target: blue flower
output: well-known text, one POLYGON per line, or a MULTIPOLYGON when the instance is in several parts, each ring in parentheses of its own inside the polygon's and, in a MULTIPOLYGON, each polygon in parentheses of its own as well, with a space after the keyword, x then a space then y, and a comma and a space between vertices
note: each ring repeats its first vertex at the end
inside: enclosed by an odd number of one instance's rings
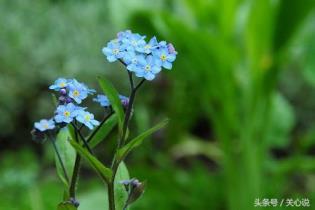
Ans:
POLYGON ((55 128, 55 124, 53 120, 54 119, 48 119, 50 120, 44 119, 40 120, 39 122, 35 122, 34 125, 34 127, 38 130, 42 132, 47 130, 51 130, 55 128))
POLYGON ((150 43, 144 43, 139 47, 137 49, 139 52, 148 54, 152 53, 152 50, 156 49, 158 47, 158 43, 156 37, 154 37, 148 42, 150 43))
POLYGON ((79 83, 77 80, 73 79, 69 85, 69 97, 73 99, 76 103, 80 104, 86 97, 87 99, 88 94, 92 94, 96 91, 92 89, 88 89, 86 85, 82 83, 79 83))
POLYGON ((60 105, 57 107, 56 114, 54 118, 57 123, 61 123, 63 122, 68 123, 72 122, 75 117, 77 116, 77 112, 81 110, 84 110, 84 108, 76 106, 72 103, 70 103, 66 105, 60 105))
POLYGON ((125 37, 122 40, 123 45, 125 46, 127 51, 133 51, 141 49, 141 46, 144 46, 146 42, 145 41, 145 36, 143 36, 139 34, 135 33, 132 33, 127 35, 125 33, 125 37))
POLYGON ((107 46, 102 49, 103 54, 107 56, 107 60, 110 62, 113 62, 119 59, 123 58, 125 51, 124 45, 122 45, 118 39, 117 39, 110 41, 107 45, 107 46))
POLYGON ((63 88, 66 88, 68 84, 68 80, 64 78, 58 78, 54 83, 53 85, 49 86, 49 90, 50 89, 57 91, 58 91, 63 88))
POLYGON ((88 128, 92 130, 95 127, 93 126, 98 126, 100 124, 99 121, 98 121, 94 119, 94 115, 86 111, 81 110, 77 112, 76 120, 81 123, 88 127, 88 128))
POLYGON ((174 62, 176 58, 176 54, 174 53, 170 53, 169 49, 166 47, 162 47, 153 51, 153 56, 157 58, 161 66, 165 68, 170 70, 172 67, 172 62, 174 62))
POLYGON ((127 65, 127 69, 130 71, 134 71, 138 68, 139 64, 139 61, 145 59, 145 56, 142 54, 137 54, 134 52, 130 52, 126 54, 125 59, 127 65))
POLYGON ((134 71, 137 77, 143 77, 147 80, 152 80, 156 77, 154 76, 161 71, 161 67, 159 63, 160 63, 156 58, 151 55, 150 55, 145 58, 146 59, 142 58, 140 61, 139 59, 139 64, 135 70, 134 71))
POLYGON ((107 96, 103 95, 97 95, 97 97, 92 100, 101 104, 100 105, 103 107, 107 107, 110 106, 110 102, 107 96))

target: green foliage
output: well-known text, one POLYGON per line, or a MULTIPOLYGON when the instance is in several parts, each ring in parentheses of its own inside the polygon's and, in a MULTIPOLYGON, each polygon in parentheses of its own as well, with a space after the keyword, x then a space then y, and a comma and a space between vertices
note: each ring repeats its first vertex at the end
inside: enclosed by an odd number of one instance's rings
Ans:
MULTIPOLYGON (((70 138, 70 133, 67 128, 64 128, 59 131, 55 143, 56 145, 62 160, 65 166, 66 171, 69 178, 72 175, 74 162, 75 162, 75 158, 76 154, 74 149, 73 148, 70 144, 69 140, 71 137, 70 138)), ((56 153, 55 156, 55 162, 58 175, 61 181, 64 183, 65 187, 65 191, 67 191, 69 184, 65 176, 59 161, 59 160, 56 153)))
POLYGON ((128 197, 128 194, 123 184, 120 183, 120 181, 124 180, 128 180, 130 179, 128 170, 124 162, 121 162, 118 168, 115 179, 114 183, 115 189, 115 198, 116 208, 119 209, 123 209, 123 208, 128 197))
POLYGON ((71 204, 67 203, 61 203, 60 205, 59 203, 57 210, 76 210, 77 208, 71 204))
POLYGON ((97 172, 104 182, 108 183, 112 178, 112 172, 110 168, 108 168, 101 163, 98 159, 89 153, 87 149, 84 148, 73 140, 70 141, 71 144, 80 155, 84 157, 96 172, 97 172))
POLYGON ((124 113, 120 98, 118 93, 111 83, 107 80, 103 78, 98 78, 99 84, 101 88, 104 93, 108 98, 111 104, 111 105, 117 116, 118 121, 118 125, 120 133, 122 132, 123 127, 124 113))
POLYGON ((168 120, 163 120, 163 121, 159 123, 153 127, 149 129, 133 139, 128 143, 120 149, 117 152, 117 158, 119 161, 124 159, 131 151, 142 143, 146 137, 147 137, 153 133, 164 127, 168 122, 168 120))
POLYGON ((93 148, 99 144, 101 142, 102 142, 115 126, 117 123, 117 115, 115 114, 113 114, 102 124, 100 128, 97 132, 91 139, 89 145, 93 148))

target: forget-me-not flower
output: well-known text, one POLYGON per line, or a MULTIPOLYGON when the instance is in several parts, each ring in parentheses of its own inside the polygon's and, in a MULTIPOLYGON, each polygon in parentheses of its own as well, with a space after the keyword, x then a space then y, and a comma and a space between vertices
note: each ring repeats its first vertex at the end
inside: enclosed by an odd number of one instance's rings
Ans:
POLYGON ((139 52, 148 54, 152 53, 152 50, 156 49, 158 47, 158 43, 156 37, 153 37, 153 39, 152 37, 148 43, 144 43, 139 47, 137 49, 139 52))
POLYGON ((54 83, 53 85, 49 86, 49 89, 58 91, 63 88, 66 88, 68 84, 68 80, 64 78, 58 78, 54 83))
POLYGON ((91 89, 88 89, 86 85, 82 83, 79 83, 77 80, 73 79, 69 85, 69 97, 73 99, 76 103, 80 104, 86 97, 87 99, 88 94, 92 94, 95 90, 91 89))
POLYGON ((56 114, 54 118, 57 123, 63 123, 61 122, 68 123, 72 122, 75 117, 77 116, 77 112, 80 110, 83 110, 84 108, 76 106, 72 103, 68 103, 70 104, 63 105, 59 105, 56 110, 56 114))
POLYGON ((134 71, 137 77, 143 77, 147 80, 152 80, 156 77, 154 76, 161 71, 161 67, 158 60, 153 56, 151 54, 144 59, 139 60, 139 64, 135 70, 134 71))
POLYGON ((99 121, 98 121, 94 119, 94 115, 93 114, 86 111, 81 110, 77 112, 76 120, 81 123, 88 127, 88 128, 92 130, 95 127, 93 126, 98 126, 100 124, 99 121))
POLYGON ((53 120, 54 119, 48 119, 50 120, 44 119, 40 120, 39 122, 35 122, 34 125, 34 127, 38 130, 42 132, 47 130, 51 130, 55 128, 55 124, 53 120))
POLYGON ((123 58, 125 51, 124 45, 121 45, 120 41, 117 39, 115 39, 108 43, 107 46, 102 49, 103 54, 107 56, 107 60, 110 62, 113 62, 119 59, 123 58))
POLYGON ((158 60, 161 66, 165 68, 170 70, 172 67, 172 62, 174 62, 176 58, 176 54, 174 53, 170 53, 168 48, 167 47, 163 47, 158 49, 157 49, 153 51, 153 56, 154 56, 159 59, 158 60))

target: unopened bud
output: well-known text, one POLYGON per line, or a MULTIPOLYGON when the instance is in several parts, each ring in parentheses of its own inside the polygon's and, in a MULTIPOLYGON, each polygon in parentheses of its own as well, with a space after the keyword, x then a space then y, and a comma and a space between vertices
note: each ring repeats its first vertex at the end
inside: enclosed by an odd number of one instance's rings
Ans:
POLYGON ((67 92, 65 88, 61 88, 63 89, 60 89, 60 94, 64 96, 68 93, 67 92))

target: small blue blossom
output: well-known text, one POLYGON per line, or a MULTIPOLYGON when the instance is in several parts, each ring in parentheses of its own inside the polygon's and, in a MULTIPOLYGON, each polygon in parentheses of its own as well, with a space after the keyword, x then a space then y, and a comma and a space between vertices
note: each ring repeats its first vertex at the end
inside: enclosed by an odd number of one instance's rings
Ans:
POLYGON ((153 50, 153 56, 154 56, 159 59, 158 60, 161 66, 165 68, 170 70, 172 67, 172 62, 174 62, 176 58, 176 54, 174 53, 170 53, 169 49, 167 47, 163 47, 158 49, 157 48, 154 52, 153 50))
POLYGON ((107 107, 110 106, 110 102, 107 96, 103 95, 97 95, 97 97, 92 100, 101 104, 100 105, 103 107, 107 107))
POLYGON ((130 71, 136 71, 136 70, 139 66, 139 61, 145 59, 145 56, 142 54, 138 54, 138 55, 133 52, 132 52, 128 53, 128 54, 125 59, 126 59, 127 63, 126 62, 127 66, 127 69, 130 71), (128 56, 130 57, 127 57, 128 56))
POLYGON ((92 130, 95 127, 93 126, 98 126, 100 124, 99 121, 98 121, 94 119, 94 115, 86 111, 81 110, 77 112, 76 120, 81 123, 88 127, 88 128, 92 130))
POLYGON ((145 36, 143 36, 139 34, 135 33, 130 33, 132 34, 124 34, 125 36, 122 40, 123 46, 125 46, 127 51, 131 51, 140 50, 142 46, 144 46, 146 42, 145 41, 145 36))
POLYGON ((64 78, 58 78, 54 83, 53 85, 49 86, 49 89, 53 90, 58 91, 63 88, 66 88, 68 84, 68 80, 64 78))
POLYGON ((139 51, 139 52, 148 54, 152 53, 152 50, 156 49, 158 47, 158 43, 156 37, 153 37, 148 43, 144 43, 136 49, 139 51))
POLYGON ((59 105, 56 110, 56 114, 54 118, 57 123, 63 123, 61 122, 68 123, 69 123, 73 121, 73 120, 77 115, 78 111, 83 110, 84 110, 84 108, 76 106, 72 103, 68 103, 70 104, 63 105, 59 105))
POLYGON ((154 76, 161 71, 161 67, 159 63, 160 63, 156 58, 151 55, 150 55, 145 58, 139 60, 139 64, 135 70, 134 71, 137 77, 143 77, 147 80, 152 80, 156 77, 154 76))
POLYGON ((54 119, 48 119, 50 120, 44 119, 40 120, 39 122, 35 122, 34 125, 34 127, 38 130, 42 132, 47 130, 51 130, 55 128, 55 124, 53 120, 54 119))
POLYGON ((119 59, 123 58, 125 51, 124 45, 122 45, 118 39, 115 39, 108 43, 107 46, 102 49, 103 54, 107 56, 107 59, 109 62, 113 62, 119 59))
POLYGON ((73 79, 69 85, 69 97, 73 99, 76 103, 80 104, 86 97, 87 99, 88 94, 92 94, 96 91, 92 89, 88 89, 86 85, 82 83, 79 83, 77 80, 73 79))

